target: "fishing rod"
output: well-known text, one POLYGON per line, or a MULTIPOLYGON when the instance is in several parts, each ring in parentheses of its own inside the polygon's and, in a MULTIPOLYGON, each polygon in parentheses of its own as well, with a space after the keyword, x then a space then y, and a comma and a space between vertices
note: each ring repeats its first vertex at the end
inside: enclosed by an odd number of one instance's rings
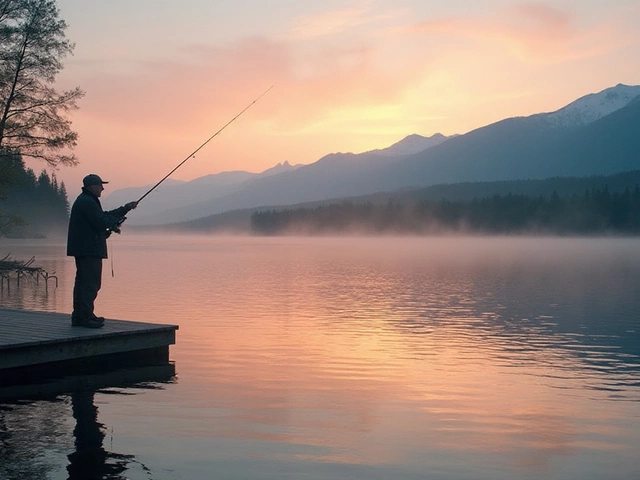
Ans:
POLYGON ((194 151, 191 153, 158 182, 149 190, 144 195, 138 199, 136 203, 139 203, 162 183, 173 174, 173 173, 190 159, 195 157, 196 152, 197 153, 228 126, 239 117, 254 104, 270 91, 275 86, 272 85, 228 122, 216 132, 212 135, 194 151))

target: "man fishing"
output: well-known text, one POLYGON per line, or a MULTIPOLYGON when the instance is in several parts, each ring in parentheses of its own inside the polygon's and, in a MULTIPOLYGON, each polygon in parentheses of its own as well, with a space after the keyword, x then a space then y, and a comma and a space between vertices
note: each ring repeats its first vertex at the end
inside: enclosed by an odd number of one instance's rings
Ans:
POLYGON ((111 211, 103 211, 99 198, 104 189, 103 184, 108 183, 95 174, 90 174, 83 178, 82 192, 75 201, 72 207, 69 223, 67 245, 67 255, 75 257, 76 273, 73 294, 73 310, 71 318, 72 326, 80 326, 90 328, 102 328, 105 318, 94 315, 94 302, 101 287, 102 267, 102 260, 107 258, 107 247, 106 240, 113 232, 120 233, 120 227, 126 219, 125 215, 131 210, 137 208, 138 202, 134 201, 111 211))

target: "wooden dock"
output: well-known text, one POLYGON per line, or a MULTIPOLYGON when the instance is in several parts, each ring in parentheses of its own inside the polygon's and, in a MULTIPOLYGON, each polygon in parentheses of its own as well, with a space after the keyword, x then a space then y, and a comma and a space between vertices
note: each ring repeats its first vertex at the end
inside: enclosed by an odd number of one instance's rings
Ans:
POLYGON ((90 367, 113 366, 117 364, 156 365, 169 363, 169 345, 175 344, 177 325, 168 325, 107 319, 103 327, 99 329, 72 327, 69 314, 4 309, 0 309, 0 387, 18 381, 28 372, 30 380, 53 373, 68 373, 77 368, 86 373, 90 367))

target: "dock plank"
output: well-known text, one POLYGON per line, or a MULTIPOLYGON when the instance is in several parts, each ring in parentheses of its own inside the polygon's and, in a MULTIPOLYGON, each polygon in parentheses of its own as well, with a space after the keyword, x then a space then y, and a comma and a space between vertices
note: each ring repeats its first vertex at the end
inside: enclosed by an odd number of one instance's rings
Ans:
POLYGON ((107 319, 104 326, 98 330, 71 326, 70 315, 58 313, 7 309, 0 309, 0 370, 46 363, 79 359, 167 346, 175 343, 175 333, 178 329, 178 325, 169 325, 111 319, 107 319))

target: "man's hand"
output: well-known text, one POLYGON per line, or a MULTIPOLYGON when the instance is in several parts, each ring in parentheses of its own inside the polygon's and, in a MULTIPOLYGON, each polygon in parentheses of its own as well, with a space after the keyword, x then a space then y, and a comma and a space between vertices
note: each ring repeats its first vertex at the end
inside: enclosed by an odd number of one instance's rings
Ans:
POLYGON ((124 205, 126 209, 130 211, 131 210, 136 208, 138 204, 137 200, 132 202, 130 202, 124 205))
POLYGON ((124 217, 119 218, 116 225, 110 229, 111 231, 116 233, 119 234, 121 233, 121 229, 120 228, 122 224, 123 224, 127 217, 123 216, 124 217))

